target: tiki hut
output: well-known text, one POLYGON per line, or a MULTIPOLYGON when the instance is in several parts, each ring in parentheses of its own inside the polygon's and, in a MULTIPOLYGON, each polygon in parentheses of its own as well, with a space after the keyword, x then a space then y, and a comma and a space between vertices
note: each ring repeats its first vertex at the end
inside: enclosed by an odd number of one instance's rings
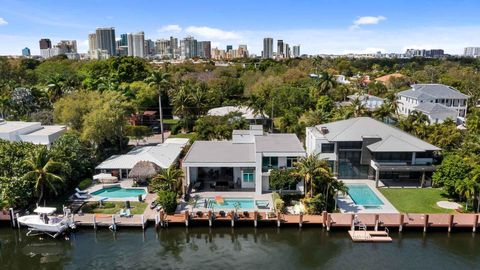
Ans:
POLYGON ((161 170, 161 167, 154 163, 149 161, 140 161, 136 163, 132 169, 129 174, 129 178, 132 178, 135 182, 140 183, 145 183, 150 179, 157 175, 161 170))

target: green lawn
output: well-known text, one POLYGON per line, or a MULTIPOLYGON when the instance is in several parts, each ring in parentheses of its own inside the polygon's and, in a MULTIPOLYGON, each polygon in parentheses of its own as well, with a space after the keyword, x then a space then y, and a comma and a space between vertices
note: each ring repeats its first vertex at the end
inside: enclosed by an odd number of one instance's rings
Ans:
POLYGON ((436 203, 442 200, 448 200, 448 198, 444 196, 442 189, 428 188, 379 188, 380 192, 389 200, 398 211, 406 213, 450 213, 455 212, 452 210, 444 209, 437 206, 436 203))
MULTIPOLYGON (((103 206, 100 206, 98 202, 89 202, 82 207, 82 212, 85 213, 108 214, 118 214, 123 207, 124 209, 125 203, 123 202, 105 202, 104 201, 103 206)), ((131 214, 143 214, 147 206, 147 204, 146 203, 138 202, 130 202, 131 210, 131 214)))
POLYGON ((177 119, 163 119, 163 123, 166 124, 174 125, 178 123, 180 121, 177 119))

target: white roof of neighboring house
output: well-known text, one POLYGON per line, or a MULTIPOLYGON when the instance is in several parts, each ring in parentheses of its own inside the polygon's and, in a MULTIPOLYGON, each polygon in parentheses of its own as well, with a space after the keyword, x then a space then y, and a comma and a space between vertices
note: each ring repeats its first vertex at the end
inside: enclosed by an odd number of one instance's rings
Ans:
POLYGON ((425 99, 423 98, 446 99, 467 99, 470 97, 462 93, 450 86, 445 85, 441 84, 414 84, 411 89, 399 92, 397 95, 409 97, 419 99, 417 98, 425 99))
POLYGON ((428 115, 444 115, 451 116, 455 119, 458 113, 455 109, 453 109, 441 104, 428 102, 424 102, 422 103, 421 103, 417 106, 415 106, 415 110, 417 110, 428 115))
POLYGON ((351 100, 353 100, 357 98, 358 97, 361 101, 365 100, 378 101, 383 101, 385 100, 381 98, 373 95, 368 94, 364 94, 360 95, 357 93, 354 94, 346 96, 351 100))
POLYGON ((7 121, 5 122, 0 122, 0 133, 9 133, 18 131, 27 128, 40 127, 42 123, 38 122, 33 122, 13 121, 7 121))
POLYGON ((61 125, 49 125, 47 126, 42 126, 42 128, 33 132, 26 134, 22 135, 25 136, 47 136, 52 135, 56 133, 65 131, 65 126, 61 125))
POLYGON ((163 144, 159 144, 155 146, 150 146, 138 147, 123 155, 114 155, 104 161, 95 168, 97 169, 132 169, 137 162, 142 161, 149 161, 154 163, 163 168, 168 168, 175 162, 182 150, 187 144, 189 140, 181 138, 176 138, 172 139, 167 139, 163 144))
POLYGON ((294 134, 266 134, 262 136, 255 136, 255 152, 267 152, 271 153, 275 152, 288 153, 301 153, 305 151, 298 137, 294 134))
POLYGON ((264 118, 262 115, 258 114, 255 115, 252 109, 251 109, 246 106, 224 106, 222 107, 214 108, 209 110, 207 114, 213 116, 224 116, 230 113, 235 112, 240 112, 245 119, 250 119, 248 120, 255 119, 267 119, 268 115, 264 114, 264 118))
POLYGON ((332 142, 339 142, 362 141, 366 137, 375 137, 381 140, 366 147, 374 152, 419 152, 441 150, 441 149, 403 131, 387 124, 381 122, 369 117, 359 117, 318 125, 311 129, 316 137, 323 137, 332 142), (326 128, 326 133, 322 135, 321 128, 326 128))

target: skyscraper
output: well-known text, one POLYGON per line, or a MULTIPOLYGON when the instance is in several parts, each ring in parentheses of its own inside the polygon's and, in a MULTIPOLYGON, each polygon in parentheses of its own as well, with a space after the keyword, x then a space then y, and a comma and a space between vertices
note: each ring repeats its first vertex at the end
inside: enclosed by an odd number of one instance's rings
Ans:
POLYGON ((300 55, 300 45, 295 45, 297 46, 293 46, 293 57, 295 58, 300 57, 301 53, 300 55))
POLYGON ((164 56, 171 55, 171 40, 169 39, 157 39, 155 43, 155 50, 156 54, 158 54, 162 57, 164 56))
POLYGON ((268 37, 263 39, 263 51, 262 58, 266 59, 268 58, 272 58, 273 56, 273 38, 270 38, 268 37))
POLYGON ((40 39, 39 44, 41 50, 44 49, 50 49, 52 47, 51 42, 51 40, 46 38, 42 38, 44 39, 40 39))
POLYGON ((127 35, 126 33, 122 34, 119 36, 121 37, 120 42, 120 46, 128 46, 127 35))
POLYGON ((233 46, 231 45, 227 45, 226 48, 226 52, 228 52, 232 50, 233 48, 233 46))
POLYGON ((95 33, 90 33, 88 36, 89 52, 90 54, 97 50, 97 46, 96 35, 95 33))
POLYGON ((26 57, 30 57, 31 55, 30 49, 28 47, 24 47, 26 48, 22 49, 22 56, 26 57))
POLYGON ((195 39, 191 36, 182 39, 181 42, 181 56, 185 59, 193 58, 198 56, 197 47, 197 40, 195 39))
POLYGON ((77 44, 76 40, 61 40, 57 45, 58 48, 65 53, 77 53, 77 44))
POLYGON ((140 32, 136 33, 130 33, 127 35, 128 51, 128 55, 131 56, 143 58, 145 55, 144 48, 145 44, 144 36, 144 32, 140 32))
POLYGON ((179 39, 171 36, 170 39, 170 52, 172 56, 172 58, 175 58, 179 56, 177 55, 180 55, 178 40, 179 39))
POLYGON ((115 30, 112 26, 108 28, 97 28, 96 31, 96 39, 97 49, 102 50, 106 50, 109 55, 112 56, 116 55, 115 31, 115 30))
POLYGON ((464 56, 471 57, 479 57, 480 55, 480 47, 466 47, 464 50, 464 56))
POLYGON ((211 58, 211 42, 209 41, 201 41, 197 42, 197 51, 198 57, 209 59, 211 58))
POLYGON ((283 50, 283 58, 290 58, 291 53, 290 52, 290 47, 288 43, 284 43, 283 50))
POLYGON ((283 40, 277 40, 277 52, 276 56, 281 58, 284 57, 284 45, 283 40))

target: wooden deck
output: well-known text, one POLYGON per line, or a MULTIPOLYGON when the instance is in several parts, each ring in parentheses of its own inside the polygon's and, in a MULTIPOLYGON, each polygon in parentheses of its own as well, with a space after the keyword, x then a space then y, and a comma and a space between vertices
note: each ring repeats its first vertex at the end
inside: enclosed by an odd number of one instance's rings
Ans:
POLYGON ((355 231, 349 230, 348 232, 353 242, 392 242, 392 238, 386 232, 382 231, 355 231))

